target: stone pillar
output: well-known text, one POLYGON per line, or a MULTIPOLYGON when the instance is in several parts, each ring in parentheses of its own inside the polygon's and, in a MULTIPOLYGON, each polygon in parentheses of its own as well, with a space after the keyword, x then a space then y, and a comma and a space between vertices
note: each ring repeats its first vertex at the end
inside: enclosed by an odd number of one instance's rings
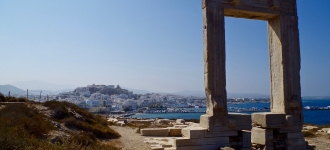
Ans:
POLYGON ((299 122, 303 123, 302 110, 301 94, 300 77, 300 49, 299 44, 298 21, 298 16, 284 16, 282 15, 268 21, 269 47, 270 62, 271 88, 271 112, 292 115, 294 122, 299 122))
POLYGON ((225 60, 225 36, 224 13, 224 8, 219 5, 213 5, 212 1, 203 0, 203 5, 202 3, 203 11, 203 17, 204 49, 204 79, 206 96, 207 100, 206 104, 207 108, 206 110, 206 114, 212 116, 225 116, 228 114, 227 109, 227 100, 226 83, 225 60))

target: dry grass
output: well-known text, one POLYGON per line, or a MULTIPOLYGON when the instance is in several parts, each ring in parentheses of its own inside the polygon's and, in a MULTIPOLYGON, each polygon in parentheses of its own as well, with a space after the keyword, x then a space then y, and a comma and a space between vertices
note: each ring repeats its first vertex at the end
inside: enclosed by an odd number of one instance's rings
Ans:
MULTIPOLYGON (((44 134, 48 134, 53 130, 57 130, 49 120, 54 120, 53 118, 49 118, 38 112, 38 110, 33 107, 29 107, 24 104, 8 104, 0 110, 0 149, 37 149, 44 149, 55 150, 62 149, 66 150, 79 149, 86 149, 117 150, 121 149, 109 144, 100 143, 99 137, 110 138, 118 137, 121 135, 109 128, 107 129, 107 125, 103 125, 106 121, 100 117, 88 113, 83 110, 78 110, 80 108, 76 107, 74 109, 85 113, 93 119, 88 118, 89 121, 82 124, 92 128, 82 132, 79 131, 75 132, 65 131, 72 136, 66 137, 60 137, 60 142, 53 144, 47 139, 44 138, 44 134), (108 133, 110 135, 103 136, 108 133), (93 124, 89 123, 89 122, 93 122, 93 124)), ((73 114, 68 111, 68 107, 75 104, 70 104, 66 105, 63 103, 52 102, 47 104, 55 113, 55 121, 62 121, 67 118, 73 117, 73 114), (61 112, 56 114, 56 111, 61 112)), ((14 98, 10 98, 10 100, 14 100, 14 98)), ((7 97, 4 98, 8 101, 7 97)))
POLYGON ((59 119, 59 121, 64 123, 67 128, 78 130, 83 130, 83 131, 92 133, 95 137, 105 139, 113 138, 117 138, 121 136, 115 131, 108 127, 108 122, 100 116, 92 114, 86 110, 82 109, 71 103, 65 102, 52 101, 44 102, 44 106, 48 107, 54 111, 54 115, 52 116, 56 119, 59 119), (78 117, 73 114, 69 112, 69 108, 71 112, 74 112, 80 115, 82 117, 78 117))
POLYGON ((315 131, 311 130, 307 130, 309 131, 303 131, 304 137, 315 137, 315 131))

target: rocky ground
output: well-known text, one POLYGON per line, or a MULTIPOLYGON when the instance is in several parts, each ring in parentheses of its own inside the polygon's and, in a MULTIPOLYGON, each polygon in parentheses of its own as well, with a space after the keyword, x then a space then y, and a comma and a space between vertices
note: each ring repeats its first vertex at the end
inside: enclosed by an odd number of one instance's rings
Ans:
POLYGON ((316 147, 316 149, 314 150, 330 150, 330 140, 328 135, 318 135, 318 136, 311 138, 309 137, 305 138, 309 143, 310 144, 315 145, 316 147))
POLYGON ((324 128, 315 126, 308 125, 304 126, 305 133, 308 129, 311 134, 304 138, 308 141, 309 144, 314 145, 316 146, 316 150, 330 150, 330 132, 328 131, 330 128, 324 128))
POLYGON ((121 136, 119 139, 117 139, 109 141, 110 143, 122 148, 122 150, 151 150, 150 145, 147 144, 143 142, 145 137, 141 136, 141 134, 135 132, 138 129, 129 127, 114 126, 110 126, 110 129, 111 128, 118 132, 121 136))
MULTIPOLYGON (((141 134, 137 133, 137 128, 130 127, 128 126, 124 127, 118 126, 109 126, 117 132, 122 136, 118 139, 110 140, 105 140, 101 142, 109 144, 120 147, 124 150, 150 150, 153 143, 166 142, 168 143, 170 141, 162 141, 162 138, 157 139, 159 138, 141 136, 141 134)), ((330 132, 328 127, 324 126, 320 127, 311 125, 305 125, 303 131, 309 133, 305 138, 310 145, 315 145, 317 150, 330 150, 330 132)), ((53 131, 47 134, 47 138, 52 139, 56 139, 56 137, 68 137, 71 136, 67 134, 66 131, 75 132, 65 127, 63 123, 55 122, 56 121, 51 121, 58 129, 57 131, 53 131)), ((46 107, 41 105, 32 105, 37 109, 45 115, 45 116, 50 117, 53 112, 46 107)), ((155 127, 166 127, 164 126, 152 126, 155 127)), ((0 110, 4 107, 0 105, 0 110)))
MULTIPOLYGON (((152 141, 152 139, 156 139, 158 138, 141 136, 141 134, 137 133, 136 132, 137 128, 128 127, 112 126, 110 127, 120 133, 122 137, 119 139, 108 141, 109 142, 119 147, 122 147, 123 150, 148 150, 152 149, 150 148, 152 143, 145 143, 146 139, 150 141, 152 141)), ((314 145, 316 146, 316 150, 330 150, 330 134, 326 133, 322 128, 315 126, 306 126, 303 128, 306 128, 312 132, 312 135, 304 138, 310 143, 308 144, 314 145)))

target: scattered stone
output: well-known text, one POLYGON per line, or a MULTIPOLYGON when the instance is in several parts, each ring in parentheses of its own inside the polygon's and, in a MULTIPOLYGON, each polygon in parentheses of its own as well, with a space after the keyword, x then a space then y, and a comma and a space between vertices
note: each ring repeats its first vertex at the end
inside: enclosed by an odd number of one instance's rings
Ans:
POLYGON ((235 149, 228 147, 223 147, 225 148, 220 148, 220 150, 235 150, 235 149))
POLYGON ((178 124, 185 124, 185 120, 183 119, 177 119, 176 122, 178 124))
POLYGON ((326 133, 328 132, 330 128, 323 128, 322 131, 326 133))

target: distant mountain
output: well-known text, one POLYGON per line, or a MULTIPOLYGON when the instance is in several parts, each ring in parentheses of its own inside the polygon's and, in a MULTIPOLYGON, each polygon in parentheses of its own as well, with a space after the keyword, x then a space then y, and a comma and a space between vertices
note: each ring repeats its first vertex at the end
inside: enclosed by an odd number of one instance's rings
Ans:
POLYGON ((59 91, 67 89, 73 90, 75 87, 71 85, 62 85, 54 84, 46 82, 35 80, 31 80, 33 81, 26 81, 13 83, 12 85, 22 89, 37 90, 37 89, 45 91, 49 90, 52 91, 59 91))
POLYGON ((44 95, 56 95, 60 93, 66 92, 73 91, 73 89, 69 89, 56 91, 46 90, 39 89, 35 90, 29 90, 29 93, 33 95, 39 95, 40 93, 40 91, 42 91, 41 94, 44 95))
POLYGON ((6 84, 8 85, 0 85, 0 92, 5 95, 7 96, 9 91, 11 92, 11 95, 17 94, 24 95, 26 91, 25 91, 14 86, 10 85, 6 84))

